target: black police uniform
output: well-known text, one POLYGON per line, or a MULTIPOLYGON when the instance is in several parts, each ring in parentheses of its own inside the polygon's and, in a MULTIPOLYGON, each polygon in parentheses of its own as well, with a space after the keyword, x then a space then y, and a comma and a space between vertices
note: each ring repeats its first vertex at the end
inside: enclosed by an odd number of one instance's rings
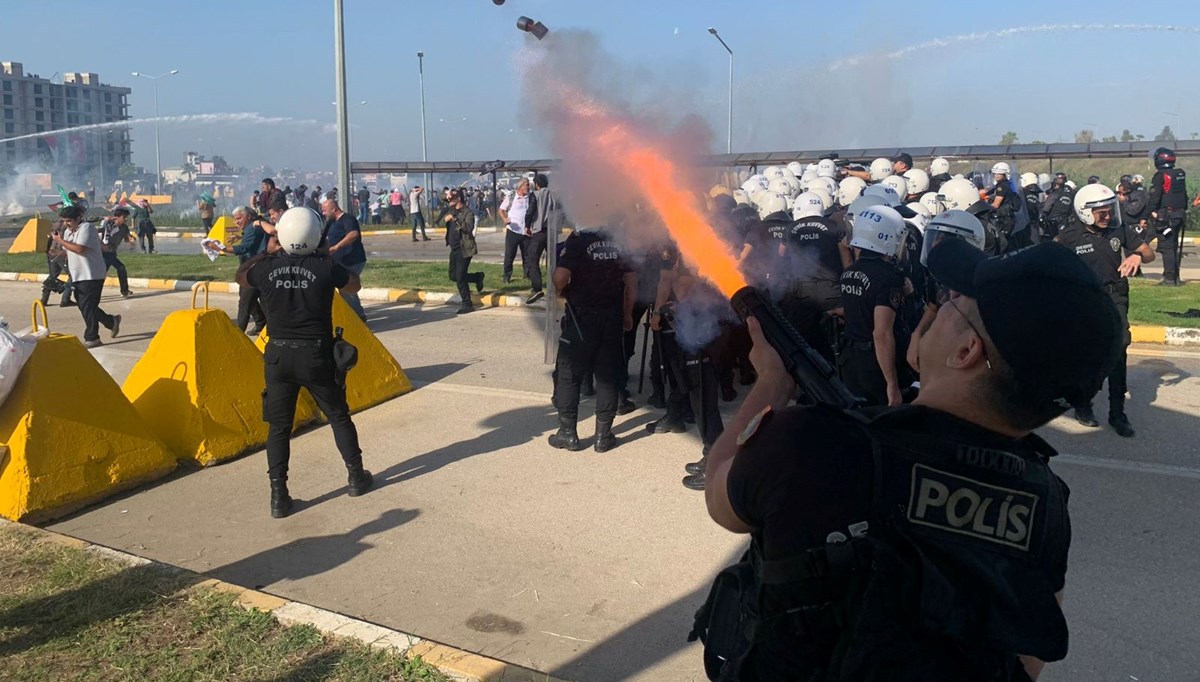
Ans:
POLYGON ((1061 660, 1067 652, 1067 625, 1054 596, 1064 587, 1071 532, 1067 504, 1070 489, 1047 466, 1055 451, 1036 435, 1014 440, 937 410, 913 406, 846 412, 820 406, 788 408, 765 416, 755 432, 749 434, 732 463, 727 487, 731 509, 753 530, 751 548, 741 564, 725 571, 759 588, 748 594, 752 623, 739 622, 733 638, 715 629, 719 597, 699 612, 694 635, 706 635, 705 664, 711 679, 757 681, 835 679, 908 680, 1027 680, 1017 654, 1033 655, 1045 661, 1061 660))
POLYGON ((273 513, 277 496, 287 500, 280 513, 285 516, 290 505, 286 485, 290 454, 290 440, 300 388, 306 388, 330 423, 336 445, 350 474, 352 495, 369 485, 370 474, 363 470, 357 430, 351 419, 344 387, 337 379, 338 369, 334 360, 334 332, 332 324, 333 295, 350 281, 350 274, 327 255, 292 256, 280 251, 275 254, 261 256, 247 266, 246 279, 258 292, 267 317, 267 329, 270 339, 264 350, 266 388, 263 397, 263 417, 269 424, 267 447, 268 471, 272 485, 273 513))
POLYGON ((780 307, 785 316, 810 345, 832 363, 836 360, 830 338, 830 318, 827 314, 841 305, 840 279, 843 271, 839 244, 847 234, 844 225, 825 216, 802 217, 791 225, 785 237, 784 267, 791 275, 787 291, 780 302, 780 307))
POLYGON ((1041 212, 1042 202, 1042 191, 1038 185, 1030 185, 1022 188, 1022 195, 1030 221, 1030 238, 1034 243, 1049 239, 1043 224, 1041 212))
POLYGON ((935 192, 939 192, 943 184, 944 184, 953 178, 948 172, 930 176, 930 185, 929 190, 935 192))
POLYGON ((1154 225, 1158 241, 1156 248, 1163 261, 1163 283, 1178 283, 1180 273, 1180 245, 1186 219, 1187 204, 1186 173, 1180 168, 1168 168, 1157 171, 1151 180, 1151 188, 1148 195, 1148 207, 1150 212, 1158 213, 1154 225))
POLYGON ((751 247, 751 252, 741 265, 741 269, 747 276, 750 284, 762 290, 770 292, 772 298, 778 301, 786 289, 785 273, 781 270, 779 247, 784 243, 793 222, 786 213, 777 212, 744 226, 744 242, 751 247))
POLYGON ((1010 180, 1006 177, 1003 181, 997 182, 988 193, 989 202, 997 197, 1002 199, 1000 206, 996 210, 995 220, 997 225, 1006 236, 1011 235, 1015 223, 1016 205, 1019 199, 1012 188, 1010 180))
POLYGON ((581 387, 584 377, 590 374, 595 377, 597 433, 596 448, 601 452, 613 446, 612 424, 616 414, 619 388, 625 380, 623 341, 624 275, 630 271, 617 244, 603 230, 576 232, 564 242, 556 266, 571 271, 570 280, 562 295, 566 300, 565 313, 562 319, 555 373, 555 404, 558 410, 559 432, 550 438, 553 446, 574 450, 579 448, 576 427, 581 387))
MULTIPOLYGON (((899 312, 905 301, 903 274, 897 267, 877 254, 863 250, 857 262, 843 272, 841 279, 841 302, 844 309, 845 325, 842 347, 837 359, 841 377, 851 391, 871 405, 886 405, 888 401, 886 379, 875 355, 874 334, 874 314, 877 307, 888 307, 899 312)), ((906 385, 902 371, 902 362, 896 362, 897 374, 900 388, 906 385)))
MULTIPOLYGON (((1125 252, 1133 252, 1144 243, 1133 228, 1124 224, 1102 230, 1094 229, 1075 220, 1057 236, 1057 241, 1070 248, 1082 259, 1097 276, 1112 300, 1119 314, 1124 332, 1124 342, 1120 355, 1108 375, 1110 418, 1115 414, 1124 414, 1125 395, 1127 388, 1127 347, 1131 341, 1128 322, 1129 296, 1129 284, 1127 279, 1119 274, 1118 267, 1125 257, 1125 252)), ((1091 401, 1072 407, 1091 409, 1091 401)))
POLYGON ((1064 184, 1051 190, 1044 201, 1041 213, 1043 222, 1049 238, 1053 239, 1071 220, 1074 215, 1073 201, 1075 192, 1069 186, 1064 184))

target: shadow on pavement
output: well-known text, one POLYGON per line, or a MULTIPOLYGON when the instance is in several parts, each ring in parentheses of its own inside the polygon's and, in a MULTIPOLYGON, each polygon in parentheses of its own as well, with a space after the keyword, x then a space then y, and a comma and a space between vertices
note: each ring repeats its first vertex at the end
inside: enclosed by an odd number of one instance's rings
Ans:
POLYGON ((418 390, 421 384, 426 385, 440 381, 476 363, 470 362, 466 363, 445 363, 416 367, 404 367, 405 374, 414 385, 414 390, 418 390))
POLYGON ((457 306, 440 304, 381 303, 365 306, 369 328, 377 335, 384 332, 415 327, 424 324, 446 320, 454 317, 457 306))
MULTIPOLYGON (((205 574, 236 584, 257 589, 284 580, 296 580, 322 574, 352 560, 361 554, 373 548, 373 544, 364 541, 366 537, 390 531, 418 517, 420 510, 393 509, 383 513, 376 519, 346 532, 299 539, 208 571, 205 574)), ((294 515, 313 504, 298 502, 294 515)))
MULTIPOLYGON (((706 582, 684 596, 666 605, 631 624, 550 672, 552 676, 567 679, 585 679, 608 680, 627 679, 642 672, 688 646, 687 636, 691 629, 696 611, 702 606, 709 592, 710 584, 706 582)), ((736 562, 744 551, 740 549, 730 555, 719 565, 723 568, 736 562)), ((697 648, 696 669, 701 679, 703 675, 703 665, 697 648)))

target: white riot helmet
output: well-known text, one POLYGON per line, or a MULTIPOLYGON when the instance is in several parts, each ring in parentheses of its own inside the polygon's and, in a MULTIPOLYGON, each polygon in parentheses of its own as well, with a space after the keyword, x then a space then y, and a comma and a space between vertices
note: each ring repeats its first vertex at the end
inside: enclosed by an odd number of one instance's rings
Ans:
POLYGON ((806 192, 799 195, 796 199, 793 205, 792 212, 793 219, 797 220, 808 217, 821 216, 824 212, 824 206, 822 200, 817 194, 810 192, 806 192))
POLYGON ((881 183, 879 184, 891 187, 895 190, 898 196, 902 199, 908 195, 907 182, 903 177, 896 175, 890 175, 879 182, 881 183))
POLYGON ((805 170, 805 165, 797 161, 793 161, 788 163, 786 167, 794 176, 798 177, 802 176, 805 170))
POLYGON ((866 187, 866 182, 860 178, 853 176, 846 177, 839 183, 836 195, 838 204, 842 206, 848 206, 861 195, 866 187))
POLYGON ((1070 187, 1073 191, 1078 189, 1077 188, 1077 184, 1073 181, 1068 179, 1065 183, 1066 186, 1070 187))
POLYGON ((923 233, 928 221, 932 215, 926 207, 918 202, 911 202, 905 205, 913 214, 911 217, 904 217, 905 223, 919 231, 917 232, 923 233))
POLYGON ((780 167, 771 165, 765 168, 762 173, 768 180, 772 180, 782 176, 782 170, 780 167))
POLYGON ((832 208, 834 201, 832 195, 827 192, 823 187, 814 187, 808 191, 816 195, 821 199, 824 210, 827 211, 832 208))
POLYGON ((276 225, 278 243, 288 255, 308 255, 315 252, 321 239, 323 228, 323 222, 320 216, 314 211, 305 207, 295 207, 284 212, 276 225))
POLYGON ((853 228, 856 215, 868 207, 885 205, 883 199, 877 195, 868 196, 864 194, 850 204, 847 208, 845 215, 846 222, 853 228))
POLYGON ((817 165, 817 173, 819 177, 836 178, 837 174, 837 170, 836 163, 830 159, 821 159, 817 165))
POLYGON ((758 214, 760 219, 764 219, 769 215, 780 212, 786 212, 788 209, 787 200, 784 195, 774 192, 768 190, 757 196, 756 201, 758 208, 758 214))
POLYGON ((802 192, 800 180, 794 176, 790 175, 784 177, 790 189, 789 196, 793 198, 797 196, 802 192))
POLYGON ((1030 172, 1025 172, 1020 175, 1019 180, 1020 186, 1024 188, 1033 185, 1038 185, 1039 182, 1037 174, 1030 172))
POLYGON ((922 194, 928 190, 930 185, 930 177, 924 170, 913 168, 902 174, 907 183, 907 191, 909 195, 922 194))
POLYGON ((1041 187, 1043 191, 1048 191, 1052 184, 1053 179, 1051 175, 1047 173, 1040 173, 1037 177, 1037 184, 1041 187))
POLYGON ((741 186, 741 190, 748 194, 754 191, 764 189, 753 176, 744 182, 741 186))
POLYGON ((864 207, 855 216, 853 226, 853 236, 849 243, 850 247, 855 247, 893 258, 899 254, 903 246, 903 237, 906 228, 903 219, 894 209, 880 205, 864 207))
POLYGON ((991 169, 991 174, 994 175, 1001 174, 1007 176, 1011 174, 1011 169, 1008 163, 1002 162, 997 162, 991 169))
POLYGON ((930 174, 934 176, 944 174, 948 174, 950 169, 950 164, 948 160, 942 157, 938 157, 931 162, 930 169, 930 174))
POLYGON ((791 170, 785 167, 780 170, 781 177, 788 179, 796 179, 797 177, 791 170))
POLYGON ((770 181, 767 191, 777 193, 785 197, 792 196, 791 187, 786 178, 781 176, 770 181))
POLYGON ((817 177, 809 183, 808 190, 809 191, 816 189, 822 189, 832 196, 837 190, 837 183, 834 179, 826 177, 817 177))
POLYGON ((1121 226, 1121 216, 1116 195, 1109 187, 1099 183, 1087 184, 1075 193, 1074 200, 1074 208, 1076 216, 1084 225, 1097 225, 1093 210, 1110 206, 1112 215, 1109 227, 1121 226))
POLYGON ((979 191, 972 182, 964 178, 953 178, 942 185, 940 192, 946 209, 966 210, 980 200, 979 191))
POLYGON ((870 175, 873 182, 878 182, 891 175, 893 171, 892 162, 886 158, 881 157, 874 160, 870 165, 870 175))
POLYGON ((901 205, 901 199, 894 187, 884 184, 878 184, 866 188, 862 195, 863 198, 870 197, 874 197, 878 198, 879 202, 887 206, 892 207, 901 205))
POLYGON ((751 204, 748 195, 743 189, 738 189, 733 191, 733 197, 738 205, 744 204, 751 204))
POLYGON ((920 261, 923 265, 927 265, 928 255, 936 245, 950 238, 962 239, 981 251, 985 244, 985 229, 981 221, 973 215, 963 210, 952 209, 943 212, 930 219, 925 226, 924 239, 920 261))
POLYGON ((765 189, 769 183, 769 179, 764 175, 760 173, 750 176, 749 180, 753 181, 757 184, 762 188, 765 189))
POLYGON ((945 210, 943 203, 938 197, 939 195, 935 192, 926 192, 920 197, 919 201, 929 212, 930 216, 934 216, 945 210))

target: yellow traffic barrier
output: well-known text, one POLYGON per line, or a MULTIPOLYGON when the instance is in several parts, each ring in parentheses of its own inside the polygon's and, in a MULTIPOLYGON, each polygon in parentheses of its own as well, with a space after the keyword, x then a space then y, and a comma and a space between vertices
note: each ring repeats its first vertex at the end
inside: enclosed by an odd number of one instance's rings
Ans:
MULTIPOLYGON (((161 441, 150 431, 110 375, 73 335, 50 333, 39 340, 6 401, 0 407, 0 515, 12 520, 37 522, 59 517, 93 502, 170 473, 177 463, 161 441)), ((42 326, 46 326, 45 308, 35 301, 33 331, 40 331, 36 313, 41 310, 42 326)))
POLYGON ((227 246, 233 246, 240 243, 242 237, 241 230, 236 224, 231 216, 220 216, 215 221, 206 238, 219 241, 227 246))
MULTIPOLYGON (((173 312, 167 316, 142 357, 133 368, 124 383, 123 390, 145 422, 166 445, 177 459, 202 466, 215 464, 266 444, 268 426, 262 418, 262 393, 265 387, 262 356, 248 337, 236 328, 224 310, 208 308, 208 283, 200 282, 192 287, 192 308, 173 312), (197 307, 197 296, 203 290, 204 307, 197 307)), ((308 423, 316 417, 315 406, 311 402, 298 406, 296 425, 308 423)))
POLYGON ((39 217, 35 217, 28 220, 7 251, 11 254, 20 253, 34 253, 44 251, 47 239, 54 226, 53 221, 39 217))
MULTIPOLYGON (((334 328, 343 327, 343 338, 358 349, 357 365, 347 374, 346 387, 347 404, 352 412, 357 412, 411 391, 413 386, 400 365, 374 334, 350 307, 340 295, 334 295, 332 320, 334 328)), ((269 337, 265 328, 255 342, 260 351, 264 350, 269 337)), ((312 401, 307 391, 301 391, 302 398, 312 401)))

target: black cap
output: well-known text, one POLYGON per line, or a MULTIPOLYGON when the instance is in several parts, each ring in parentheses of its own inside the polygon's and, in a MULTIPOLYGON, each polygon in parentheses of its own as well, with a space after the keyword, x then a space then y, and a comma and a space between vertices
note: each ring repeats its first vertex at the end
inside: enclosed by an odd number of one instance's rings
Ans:
POLYGON ((1118 312, 1095 274, 1073 251, 1058 243, 1046 242, 992 259, 962 240, 944 240, 929 253, 928 268, 942 285, 976 300, 986 332, 1014 376, 1023 398, 1038 406, 1053 403, 1063 409, 1090 399, 1096 393, 1119 354, 1125 338, 1118 312))
POLYGON ((913 167, 913 160, 910 154, 903 152, 895 156, 890 159, 893 163, 898 162, 903 162, 911 168, 913 167))
POLYGON ((77 205, 68 205, 59 209, 58 214, 60 218, 74 220, 82 220, 84 213, 84 209, 77 205))

